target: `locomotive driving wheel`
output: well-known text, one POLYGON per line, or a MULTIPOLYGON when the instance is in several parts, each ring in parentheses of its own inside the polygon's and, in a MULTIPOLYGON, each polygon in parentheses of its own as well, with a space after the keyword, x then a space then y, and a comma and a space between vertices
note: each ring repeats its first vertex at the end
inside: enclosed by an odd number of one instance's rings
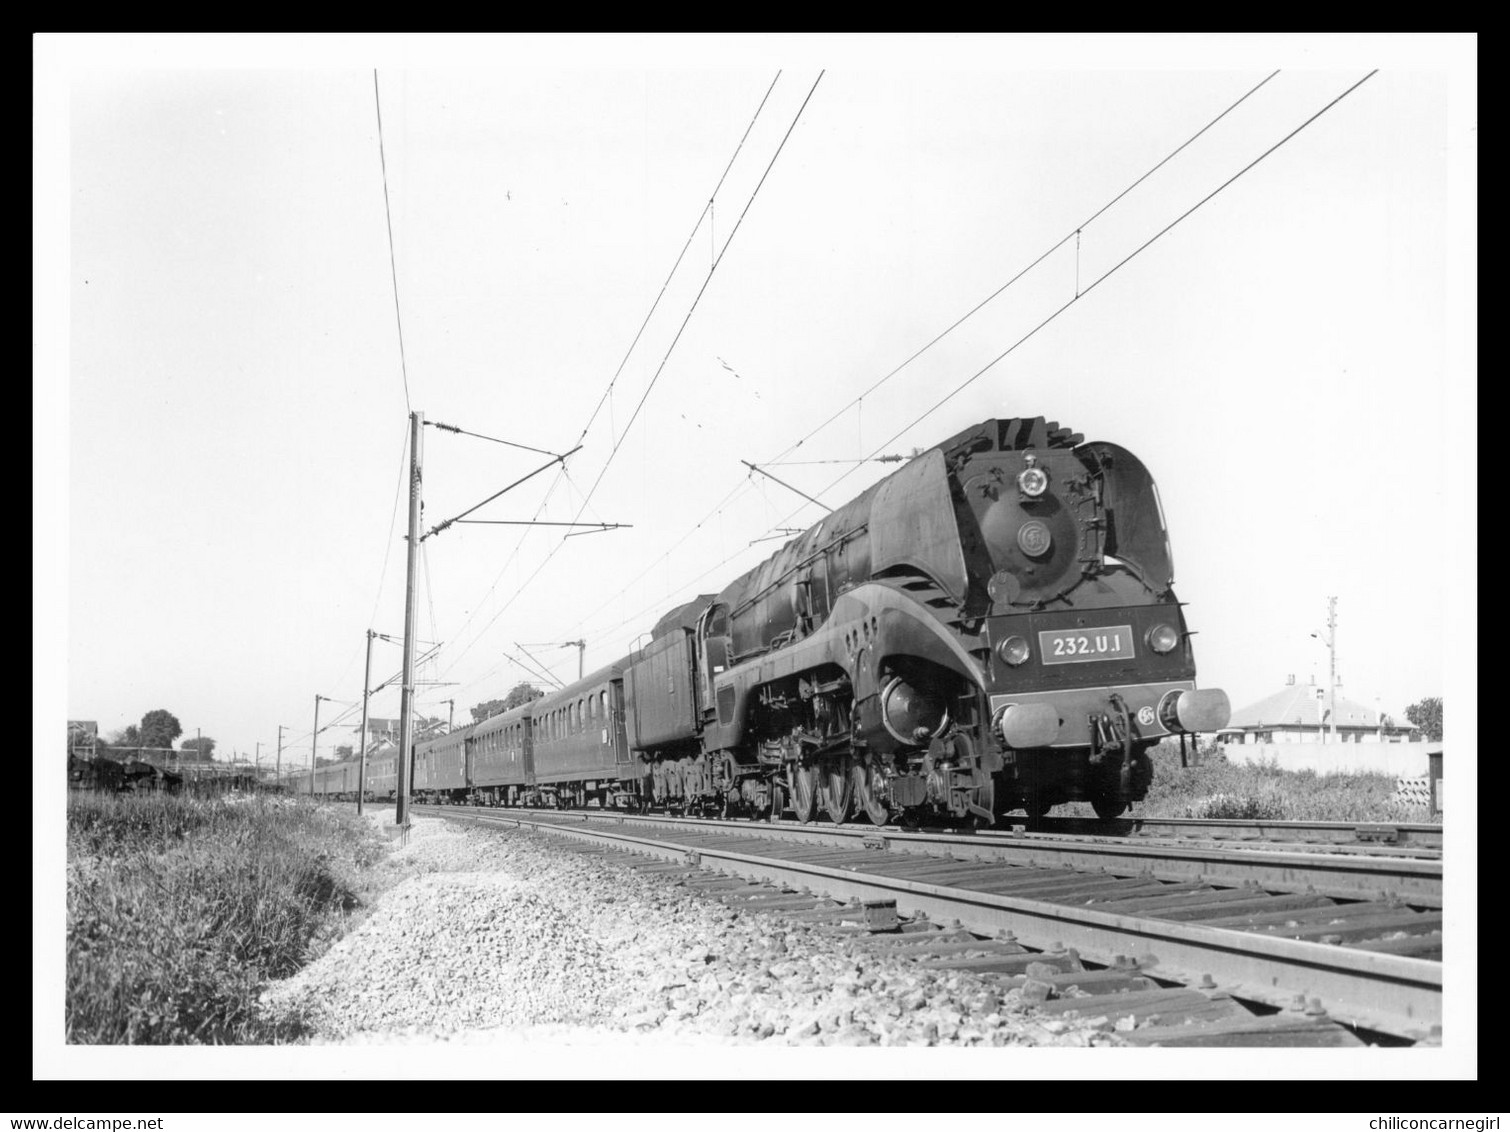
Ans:
POLYGON ((845 757, 831 761, 823 774, 823 805, 831 820, 836 825, 842 825, 849 815, 853 796, 849 757, 845 757))
POLYGON ((769 821, 774 822, 779 820, 785 808, 785 792, 779 779, 772 779, 770 786, 770 809, 767 816, 769 821))
POLYGON ((870 759, 863 761, 856 761, 852 769, 852 783, 857 812, 863 812, 874 825, 884 825, 890 816, 888 807, 884 800, 885 778, 879 768, 870 759))
POLYGON ((792 801, 793 809, 798 821, 804 824, 810 823, 815 814, 818 791, 818 771, 816 767, 793 763, 791 767, 792 783, 792 801))

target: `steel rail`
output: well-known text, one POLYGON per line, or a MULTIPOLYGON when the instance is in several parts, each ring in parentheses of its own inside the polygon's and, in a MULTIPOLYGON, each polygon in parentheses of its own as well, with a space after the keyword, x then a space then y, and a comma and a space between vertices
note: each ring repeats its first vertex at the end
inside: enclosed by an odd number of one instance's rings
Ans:
POLYGON ((477 813, 514 813, 548 822, 628 824, 714 836, 747 837, 859 848, 868 843, 895 850, 1034 867, 1067 867, 1124 876, 1146 876, 1174 883, 1198 880, 1217 885, 1258 887, 1273 892, 1307 892, 1347 900, 1393 899, 1420 907, 1442 907, 1442 863, 1440 857, 1416 857, 1304 850, 1191 844, 1180 839, 1157 844, 1146 839, 1065 837, 1042 834, 1009 834, 989 831, 968 833, 786 822, 765 823, 582 811, 476 809, 477 813))
POLYGON ((1424 1039, 1441 1023, 1442 963, 1202 925, 1099 911, 1093 906, 1064 905, 720 848, 703 838, 697 844, 604 828, 597 822, 563 822, 545 817, 494 811, 447 812, 444 806, 426 811, 483 825, 513 825, 798 888, 818 889, 839 900, 894 899, 900 913, 959 922, 971 931, 986 934, 1011 930, 1025 946, 1054 950, 1068 945, 1093 962, 1113 964, 1118 956, 1130 956, 1142 970, 1161 979, 1216 987, 1236 997, 1283 1009, 1301 999, 1319 998, 1332 1019, 1403 1038, 1424 1039))
POLYGON ((1022 827, 1032 832, 1044 833, 1142 837, 1163 836, 1273 843, 1297 842, 1308 845, 1333 845, 1346 848, 1365 846, 1372 852, 1387 846, 1440 849, 1444 841, 1442 824, 1418 823, 1285 821, 1226 819, 1162 818, 1131 816, 1108 820, 1090 818, 1050 817, 1035 823, 1010 815, 998 820, 1006 827, 1022 827))

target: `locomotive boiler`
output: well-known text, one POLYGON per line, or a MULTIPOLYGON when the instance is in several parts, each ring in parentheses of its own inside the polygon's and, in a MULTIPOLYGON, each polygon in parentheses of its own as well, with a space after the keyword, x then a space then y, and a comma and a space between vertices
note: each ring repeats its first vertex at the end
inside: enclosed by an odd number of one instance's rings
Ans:
POLYGON ((1042 418, 985 421, 931 448, 814 526, 710 599, 674 611, 658 625, 654 642, 625 662, 629 738, 656 803, 695 804, 810 820, 821 811, 838 823, 858 813, 876 822, 934 812, 986 822, 1018 806, 1037 816, 1059 803, 1083 799, 1108 818, 1145 795, 1152 776, 1147 749, 1166 736, 1214 730, 1228 723, 1228 698, 1218 689, 1197 690, 1189 633, 1172 588, 1172 560, 1154 481, 1135 455, 1111 443, 1095 443, 1042 418))

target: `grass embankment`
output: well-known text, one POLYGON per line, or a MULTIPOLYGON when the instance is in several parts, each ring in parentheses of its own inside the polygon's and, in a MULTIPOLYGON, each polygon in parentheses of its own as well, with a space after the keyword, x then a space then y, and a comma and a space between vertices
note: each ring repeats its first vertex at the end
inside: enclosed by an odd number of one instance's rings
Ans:
POLYGON ((341 935, 358 906, 365 873, 387 852, 384 840, 348 807, 336 809, 274 798, 201 799, 160 795, 112 795, 71 792, 68 813, 67 950, 65 1028, 69 1042, 112 1044, 266 1043, 300 1038, 304 1026, 299 1018, 264 1019, 258 1008, 257 996, 269 980, 287 977, 341 935))
POLYGON ((1218 753, 1204 752, 1201 764, 1182 769, 1177 747, 1160 746, 1153 749, 1154 779, 1146 799, 1132 806, 1132 816, 1277 820, 1430 822, 1426 805, 1405 803, 1396 799, 1397 777, 1383 773, 1317 773, 1312 770, 1283 770, 1272 762, 1250 765, 1231 763, 1218 753))

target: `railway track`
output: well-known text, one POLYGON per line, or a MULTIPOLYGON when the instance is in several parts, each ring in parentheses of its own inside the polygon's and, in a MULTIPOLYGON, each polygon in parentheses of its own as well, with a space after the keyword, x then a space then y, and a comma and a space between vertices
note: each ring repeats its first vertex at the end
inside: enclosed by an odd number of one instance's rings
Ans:
POLYGON ((1108 821, 1094 818, 1050 817, 1031 823, 1026 819, 1010 816, 1000 819, 1004 826, 1026 832, 1066 835, 1073 834, 1146 838, 1152 837, 1228 841, 1245 844, 1297 844, 1315 847, 1332 846, 1342 850, 1365 848, 1372 852, 1406 849, 1414 851, 1440 851, 1443 843, 1442 825, 1422 823, 1376 823, 1125 817, 1108 821))
POLYGON ((1183 846, 1145 844, 1104 845, 1098 839, 967 835, 591 814, 416 807, 418 813, 479 823, 532 828, 675 875, 755 908, 862 922, 870 908, 880 921, 870 946, 916 948, 929 961, 1031 987, 1045 1013, 1102 1008, 1136 1020, 1156 1017, 1166 1025, 1131 1030, 1126 1040, 1154 1044, 1345 1044, 1358 1041, 1353 1031, 1407 1041, 1430 1041, 1441 1020, 1440 859, 1183 846), (1085 1003, 1086 988, 1116 997, 1085 1003), (937 924, 956 925, 941 937, 937 924))
MULTIPOLYGON (((585 811, 525 810, 505 811, 548 821, 601 823, 671 832, 760 838, 797 844, 856 849, 872 846, 894 852, 1031 867, 1072 869, 1126 878, 1147 877, 1166 883, 1202 882, 1225 887, 1256 887, 1270 893, 1308 893, 1345 901, 1389 901, 1439 909, 1442 903, 1440 851, 1340 839, 1343 831, 1366 827, 1330 825, 1334 840, 1303 846, 1253 837, 1227 841, 1225 832, 1242 823, 1211 822, 1211 836, 1196 838, 1197 823, 1180 822, 1181 836, 1158 838, 1150 833, 1135 839, 1098 830, 1093 833, 1014 832, 998 830, 912 830, 784 821, 771 823, 585 811)), ((429 807, 427 813, 454 813, 454 807, 429 807)), ((1288 823, 1314 829, 1323 823, 1288 823)), ((1250 823, 1267 829, 1275 823, 1250 823)))

